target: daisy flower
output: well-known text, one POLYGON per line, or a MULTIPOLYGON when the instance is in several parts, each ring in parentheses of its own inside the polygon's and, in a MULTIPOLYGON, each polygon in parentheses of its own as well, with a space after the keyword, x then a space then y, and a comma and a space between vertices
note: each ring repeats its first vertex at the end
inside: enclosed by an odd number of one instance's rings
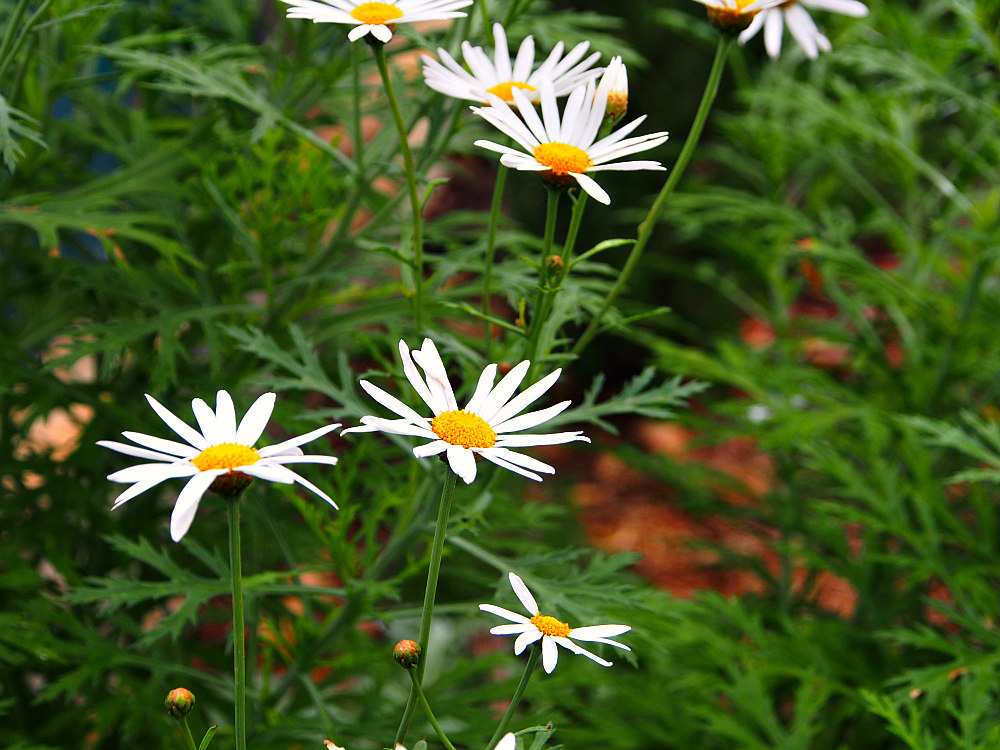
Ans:
POLYGON ((806 8, 820 9, 855 17, 863 17, 869 12, 865 4, 855 0, 787 0, 778 7, 763 10, 754 18, 749 27, 738 36, 741 44, 752 38, 763 28, 766 51, 770 57, 775 58, 780 54, 782 43, 783 29, 785 25, 810 59, 817 59, 819 51, 830 51, 831 47, 830 41, 817 27, 806 8))
POLYGON ((192 400, 192 409, 201 431, 195 430, 147 394, 146 399, 157 414, 186 444, 136 432, 122 432, 136 446, 110 441, 98 441, 99 445, 124 454, 153 461, 132 466, 109 475, 109 481, 133 484, 116 498, 112 510, 116 509, 132 498, 171 478, 188 477, 188 481, 178 496, 171 516, 170 531, 173 541, 180 541, 189 529, 204 492, 209 489, 225 496, 233 496, 243 490, 253 477, 285 484, 298 483, 315 493, 336 508, 336 503, 318 488, 288 468, 284 464, 304 463, 335 464, 338 458, 321 455, 305 455, 298 446, 316 439, 341 425, 331 424, 277 444, 258 449, 252 447, 261 436, 272 413, 276 397, 274 393, 265 393, 257 399, 237 426, 234 404, 228 391, 219 390, 215 412, 200 397, 192 400))
POLYGON ((349 41, 356 41, 369 33, 380 42, 386 43, 390 41, 395 23, 410 23, 419 21, 440 20, 462 17, 466 14, 457 10, 472 4, 474 0, 391 0, 387 2, 360 2, 356 0, 281 0, 292 6, 287 12, 287 17, 307 19, 317 22, 341 23, 355 26, 348 34, 349 41))
POLYGON ((494 386, 498 368, 497 364, 490 364, 483 370, 474 393, 464 409, 459 409, 443 363, 433 341, 425 339, 420 350, 410 351, 403 340, 398 343, 404 372, 411 385, 432 412, 433 417, 424 417, 392 395, 367 381, 360 382, 363 389, 380 404, 403 418, 387 419, 375 416, 361 417, 362 426, 347 429, 341 433, 375 431, 426 438, 431 441, 412 449, 416 457, 423 458, 444 453, 451 470, 469 484, 477 475, 477 458, 483 458, 497 465, 537 481, 542 479, 536 472, 554 474, 554 468, 540 461, 509 449, 590 440, 579 431, 548 434, 513 434, 539 425, 564 411, 571 402, 565 401, 543 409, 522 414, 525 408, 542 396, 557 380, 562 370, 556 370, 512 398, 528 371, 531 362, 523 361, 514 367, 494 386), (423 369, 422 376, 415 365, 423 369))
POLYGON ((510 571, 509 579, 515 594, 527 611, 532 614, 530 618, 491 604, 478 605, 481 610, 509 620, 514 624, 494 626, 490 631, 494 635, 518 635, 514 645, 515 655, 520 655, 529 645, 541 639, 543 667, 546 673, 552 673, 557 663, 559 645, 575 654, 581 654, 604 666, 611 666, 612 662, 607 661, 572 642, 577 640, 607 644, 629 651, 630 647, 609 639, 610 636, 617 636, 629 631, 632 627, 625 625, 601 625, 572 628, 554 617, 542 614, 534 598, 520 577, 510 571))
POLYGON ((706 6, 710 22, 721 31, 734 34, 747 28, 758 12, 781 4, 787 0, 694 0, 706 6))
POLYGON ((473 46, 467 41, 462 44, 463 58, 470 71, 467 71, 444 49, 438 48, 440 62, 427 55, 423 55, 423 75, 428 86, 448 96, 487 104, 487 94, 492 94, 509 103, 513 101, 511 92, 514 87, 525 91, 535 101, 538 97, 538 89, 542 80, 550 80, 556 96, 565 95, 578 86, 596 78, 602 70, 590 68, 601 55, 596 52, 583 59, 590 42, 581 42, 563 58, 564 43, 559 42, 541 65, 533 72, 535 54, 533 37, 528 36, 522 43, 512 64, 504 28, 498 23, 493 26, 495 45, 494 60, 490 59, 481 47, 473 46))
POLYGON ((620 82, 619 72, 620 58, 614 58, 595 89, 593 81, 575 89, 568 98, 561 116, 557 107, 554 89, 549 81, 541 81, 540 93, 542 117, 537 114, 529 96, 518 88, 511 90, 517 113, 497 96, 489 94, 490 107, 472 107, 473 111, 517 142, 527 153, 487 140, 477 140, 474 144, 502 154, 500 161, 506 166, 520 170, 541 172, 544 178, 563 183, 574 181, 589 195, 604 204, 610 204, 610 197, 587 173, 601 171, 664 170, 663 165, 654 161, 633 161, 613 162, 618 158, 656 147, 668 139, 668 133, 662 132, 631 138, 625 138, 645 120, 645 114, 605 137, 596 140, 607 113, 609 94, 620 82))

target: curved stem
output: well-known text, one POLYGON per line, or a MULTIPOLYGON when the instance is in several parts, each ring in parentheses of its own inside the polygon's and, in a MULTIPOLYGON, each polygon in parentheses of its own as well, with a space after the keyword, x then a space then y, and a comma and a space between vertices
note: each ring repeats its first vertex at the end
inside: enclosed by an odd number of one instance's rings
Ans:
POLYGON ((483 297, 482 304, 486 360, 492 362, 492 324, 488 319, 491 314, 491 292, 492 270, 495 258, 496 236, 508 168, 501 164, 497 171, 487 228, 486 249, 486 261, 483 276, 483 297))
POLYGON ((196 750, 196 745, 187 720, 187 716, 183 716, 180 718, 180 722, 182 729, 182 733, 184 737, 186 746, 188 750, 196 750))
POLYGON ((375 59, 397 130, 406 173, 413 225, 413 247, 412 272, 414 276, 414 316, 416 328, 420 330, 423 326, 423 261, 422 212, 413 158, 408 141, 408 132, 402 117, 392 86, 383 44, 373 42, 372 47, 375 59))
POLYGON ((491 739, 487 745, 485 750, 492 750, 504 734, 522 697, 527 685, 541 654, 540 641, 536 641, 532 646, 524 672, 512 698, 509 706, 497 727, 491 739))
POLYGON ((550 187, 546 185, 547 193, 546 216, 540 265, 538 290, 532 311, 525 350, 527 359, 534 362, 536 358, 538 343, 544 323, 544 316, 542 312, 546 292, 549 257, 551 256, 558 210, 559 199, 563 191, 561 187, 550 187))
MULTIPOLYGON (((449 468, 445 480, 441 495, 437 520, 431 550, 418 639, 421 656, 419 663, 413 671, 415 680, 422 683, 427 657, 432 617, 448 521, 457 479, 457 475, 449 468)), ((409 727, 418 697, 415 686, 411 691, 396 736, 394 745, 402 744, 409 727)))
POLYGON ((416 693, 418 701, 435 731, 442 742, 448 750, 456 750, 438 723, 422 690, 420 682, 416 674, 416 668, 411 668, 407 670, 411 676, 412 688, 416 693))
POLYGON ((246 750, 246 694, 244 605, 242 588, 239 498, 227 498, 228 515, 233 617, 234 663, 235 699, 235 740, 237 750, 246 750))
POLYGON ((595 336, 601 321, 625 286, 636 267, 669 197, 683 175, 698 142, 718 90, 732 38, 720 35, 712 66, 701 101, 691 128, 674 168, 639 227, 636 241, 618 278, 599 309, 571 350, 572 354, 578 354, 595 336))

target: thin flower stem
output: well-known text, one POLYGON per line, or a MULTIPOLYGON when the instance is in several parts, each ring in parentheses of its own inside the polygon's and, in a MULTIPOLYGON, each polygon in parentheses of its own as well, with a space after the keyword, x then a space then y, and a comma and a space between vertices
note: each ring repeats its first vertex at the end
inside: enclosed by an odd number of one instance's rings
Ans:
MULTIPOLYGON (((448 521, 457 479, 457 475, 448 469, 441 495, 437 520, 430 553, 430 559, 423 603, 418 641, 420 648, 421 658, 414 671, 414 677, 417 682, 422 682, 427 657, 432 617, 448 521)), ((394 744, 402 744, 409 727, 418 697, 415 687, 410 693, 404 713, 398 728, 394 744)))
POLYGON ((478 0, 478 4, 481 14, 484 31, 484 37, 488 37, 490 29, 490 19, 486 2, 485 0, 478 0))
POLYGON ((182 727, 182 733, 184 737, 187 750, 198 750, 191 731, 186 716, 182 716, 180 719, 180 723, 182 727))
POLYGON ((485 750, 492 750, 505 733, 524 692, 541 654, 540 641, 536 641, 532 646, 524 672, 512 698, 508 708, 497 727, 491 739, 487 745, 485 750))
POLYGON ((547 277, 549 260, 552 250, 560 197, 563 191, 561 187, 552 187, 546 186, 547 192, 546 216, 541 257, 541 264, 539 270, 539 284, 535 302, 531 312, 531 320, 528 329, 528 340, 525 347, 526 359, 535 362, 538 344, 544 322, 542 311, 547 283, 547 277))
POLYGON ((492 362, 492 324, 488 319, 491 314, 491 291, 492 271, 495 259, 496 236, 508 168, 500 164, 497 171, 487 228, 486 247, 486 259, 483 277, 483 295, 482 304, 486 360, 492 362))
POLYGON ((456 750, 439 725, 422 690, 420 682, 416 674, 416 668, 408 669, 412 684, 412 688, 416 693, 419 702, 427 717, 438 736, 448 750, 456 750))
POLYGON ((246 698, 244 606, 242 586, 239 498, 227 498, 233 615, 234 665, 235 697, 235 741, 237 750, 246 750, 246 698))
POLYGON ((579 354, 594 337, 603 318, 626 285, 638 263, 668 199, 683 175, 697 144, 715 99, 733 38, 720 34, 718 45, 703 95, 692 125, 677 161, 644 220, 639 224, 636 241, 618 278, 599 309, 571 350, 572 354, 579 354))
POLYGON ((407 178, 413 225, 413 246, 412 271, 414 278, 414 317, 417 330, 421 330, 423 326, 423 259, 422 212, 413 157, 408 142, 408 132, 393 90, 383 44, 375 42, 371 44, 376 62, 397 130, 407 178))

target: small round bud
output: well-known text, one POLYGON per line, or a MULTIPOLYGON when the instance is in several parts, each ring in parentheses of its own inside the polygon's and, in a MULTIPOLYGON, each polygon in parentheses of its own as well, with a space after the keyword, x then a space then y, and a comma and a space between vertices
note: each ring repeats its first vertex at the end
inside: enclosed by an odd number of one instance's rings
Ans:
POLYGON ((416 665, 419 661, 421 650, 419 645, 415 642, 411 640, 401 640, 395 646, 393 650, 393 658, 403 667, 408 669, 416 665))
POLYGON ((170 691, 167 696, 165 701, 165 705, 171 717, 176 719, 180 719, 188 715, 193 709, 195 702, 195 695, 181 686, 170 691))
POLYGON ((551 255, 546 258, 546 263, 550 269, 557 270, 562 268, 563 264, 563 259, 558 255, 551 255))

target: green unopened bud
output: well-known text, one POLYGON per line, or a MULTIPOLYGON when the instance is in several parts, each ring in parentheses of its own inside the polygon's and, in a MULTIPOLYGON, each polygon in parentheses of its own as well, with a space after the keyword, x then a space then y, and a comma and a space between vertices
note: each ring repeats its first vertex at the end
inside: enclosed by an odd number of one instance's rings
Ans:
POLYGON ((167 696, 165 701, 165 705, 171 717, 178 719, 185 717, 192 711, 195 703, 195 695, 181 686, 170 691, 167 696))
POLYGON ((393 657, 401 666, 407 669, 411 668, 416 665, 419 661, 421 650, 419 645, 415 642, 411 640, 401 640, 395 646, 393 650, 393 657))
POLYGON ((549 255, 545 260, 546 265, 552 270, 560 270, 563 266, 563 259, 558 255, 549 255))

